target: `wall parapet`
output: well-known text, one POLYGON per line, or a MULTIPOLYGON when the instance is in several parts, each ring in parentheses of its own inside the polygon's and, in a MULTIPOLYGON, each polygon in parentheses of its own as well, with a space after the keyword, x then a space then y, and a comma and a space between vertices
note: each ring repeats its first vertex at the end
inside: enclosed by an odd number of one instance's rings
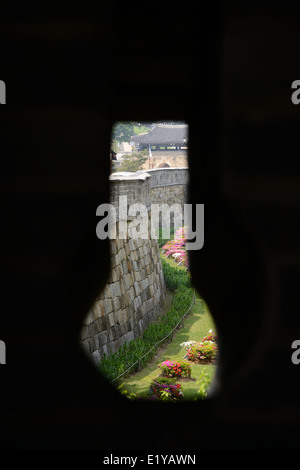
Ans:
POLYGON ((150 175, 150 188, 165 186, 174 185, 187 185, 188 181, 188 175, 189 177, 188 171, 189 171, 187 167, 182 167, 180 168, 167 168, 143 170, 146 174, 150 175))

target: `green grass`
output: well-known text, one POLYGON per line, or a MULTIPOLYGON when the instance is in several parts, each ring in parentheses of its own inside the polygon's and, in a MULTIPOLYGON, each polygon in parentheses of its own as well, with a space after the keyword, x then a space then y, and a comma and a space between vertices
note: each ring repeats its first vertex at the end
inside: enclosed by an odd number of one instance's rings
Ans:
POLYGON ((178 264, 175 260, 171 258, 167 258, 166 256, 162 255, 161 256, 161 257, 166 263, 170 265, 170 266, 183 271, 186 272, 186 268, 184 266, 178 265, 178 264))
MULTIPOLYGON (((166 360, 173 360, 178 361, 182 360, 185 354, 185 348, 180 346, 181 342, 186 342, 192 340, 201 340, 208 332, 212 328, 215 332, 215 326, 211 315, 205 302, 196 294, 195 304, 191 313, 184 319, 184 327, 179 330, 174 334, 173 341, 165 345, 158 351, 156 356, 147 364, 143 370, 128 377, 123 382, 122 390, 127 390, 128 394, 133 393, 138 397, 146 399, 151 381, 159 375, 160 371, 157 365, 166 360)), ((195 381, 178 381, 182 386, 185 400, 193 400, 199 398, 198 391, 200 387, 200 375, 204 372, 212 379, 215 373, 215 365, 202 365, 190 362, 192 371, 191 376, 195 381)))
POLYGON ((139 135, 137 134, 148 132, 150 129, 147 127, 142 125, 140 126, 135 125, 133 126, 134 130, 134 135, 139 135))

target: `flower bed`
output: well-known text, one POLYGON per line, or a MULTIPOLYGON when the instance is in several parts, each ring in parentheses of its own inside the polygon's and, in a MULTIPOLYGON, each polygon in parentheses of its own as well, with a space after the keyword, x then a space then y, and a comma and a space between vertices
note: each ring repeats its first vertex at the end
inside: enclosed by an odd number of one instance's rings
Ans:
POLYGON ((150 398, 158 399, 174 401, 182 400, 183 398, 183 393, 181 388, 181 384, 167 383, 160 383, 159 381, 155 380, 154 380, 150 386, 150 393, 152 397, 150 398))
POLYGON ((164 377, 174 377, 178 378, 183 377, 190 377, 191 375, 191 365, 186 362, 181 361, 183 362, 169 361, 167 360, 162 363, 159 366, 161 370, 161 375, 164 377))
POLYGON ((189 361, 205 363, 210 362, 215 362, 217 355, 217 346, 215 342, 209 341, 205 341, 201 342, 195 342, 192 346, 187 349, 186 357, 189 361))
POLYGON ((217 341, 216 343, 217 338, 216 334, 210 329, 209 332, 201 341, 191 341, 184 343, 180 345, 185 347, 187 352, 184 358, 192 362, 199 362, 203 364, 208 363, 214 363, 216 359, 218 350, 217 341))
POLYGON ((217 335, 212 331, 214 330, 209 330, 208 336, 207 334, 202 340, 202 342, 204 341, 208 341, 217 342, 217 335))
POLYGON ((187 253, 185 248, 186 242, 186 236, 184 227, 181 227, 175 232, 174 239, 167 242, 162 248, 162 253, 168 258, 172 258, 179 265, 186 266, 184 267, 188 268, 188 260, 187 253))

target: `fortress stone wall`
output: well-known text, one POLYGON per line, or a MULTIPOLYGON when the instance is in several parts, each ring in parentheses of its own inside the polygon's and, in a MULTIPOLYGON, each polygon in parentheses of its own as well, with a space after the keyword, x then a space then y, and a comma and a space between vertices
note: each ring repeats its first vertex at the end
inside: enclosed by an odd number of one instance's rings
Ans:
MULTIPOLYGON (((188 163, 188 158, 186 150, 152 150, 152 156, 151 163, 154 169, 158 169, 159 165, 166 164, 173 168, 175 167, 178 168, 187 167, 188 163)), ((144 165, 144 167, 146 170, 149 166, 148 160, 144 165)))
MULTIPOLYGON (((150 237, 151 203, 184 204, 186 196, 186 186, 188 174, 187 168, 160 169, 130 173, 115 173, 111 175, 110 180, 111 193, 110 202, 116 209, 117 217, 116 228, 118 236, 119 231, 119 216, 123 216, 129 205, 136 203, 142 203, 147 207, 149 224, 148 239, 132 238, 122 239, 118 237, 110 240, 111 254, 111 272, 107 283, 85 318, 81 333, 81 345, 88 356, 97 364, 105 354, 109 354, 118 350, 124 342, 128 342, 142 335, 147 326, 160 315, 165 296, 165 286, 159 249, 157 240, 150 237), (127 196, 127 208, 119 207, 119 196, 127 196)), ((127 217, 129 223, 132 218, 127 217)))

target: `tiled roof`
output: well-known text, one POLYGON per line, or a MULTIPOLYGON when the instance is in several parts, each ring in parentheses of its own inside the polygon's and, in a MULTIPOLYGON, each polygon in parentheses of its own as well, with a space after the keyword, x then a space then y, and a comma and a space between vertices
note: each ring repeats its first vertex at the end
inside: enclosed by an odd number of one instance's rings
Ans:
POLYGON ((153 145, 157 144, 166 145, 187 145, 188 137, 188 126, 185 124, 157 124, 153 129, 146 133, 143 133, 138 135, 132 136, 131 140, 136 144, 142 144, 153 145))

